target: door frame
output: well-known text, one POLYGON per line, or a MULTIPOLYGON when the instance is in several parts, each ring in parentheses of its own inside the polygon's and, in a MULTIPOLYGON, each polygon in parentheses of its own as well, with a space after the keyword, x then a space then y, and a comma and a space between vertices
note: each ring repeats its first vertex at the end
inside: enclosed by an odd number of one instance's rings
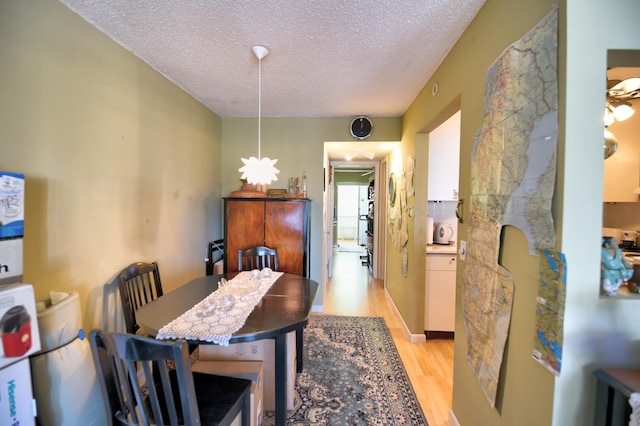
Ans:
POLYGON ((332 276, 333 254, 333 224, 335 181, 333 174, 336 168, 345 167, 343 168, 370 167, 374 168, 374 192, 376 195, 374 213, 374 229, 373 248, 374 252, 372 269, 374 278, 384 278, 384 265, 386 249, 380 241, 386 242, 386 228, 380 225, 386 223, 386 204, 382 201, 386 199, 381 195, 381 189, 386 189, 385 185, 380 185, 380 164, 384 161, 386 167, 387 157, 384 159, 380 161, 338 161, 334 160, 330 161, 331 184, 327 189, 327 195, 326 223, 331 225, 328 233, 327 243, 331 243, 331 250, 327 249, 328 278, 332 276), (379 272, 382 264, 382 274, 379 272), (385 218, 381 221, 383 213, 385 218))
POLYGON ((378 169, 376 172, 376 181, 374 187, 377 195, 374 222, 375 233, 378 237, 377 246, 378 250, 374 252, 377 263, 375 263, 377 272, 373 277, 383 279, 386 286, 386 261, 387 239, 387 214, 388 184, 388 155, 380 161, 378 169))

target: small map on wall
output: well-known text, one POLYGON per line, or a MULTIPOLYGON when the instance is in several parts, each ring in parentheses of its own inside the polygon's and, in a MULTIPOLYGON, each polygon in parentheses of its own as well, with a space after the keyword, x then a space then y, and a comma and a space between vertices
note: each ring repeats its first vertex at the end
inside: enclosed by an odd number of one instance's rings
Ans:
POLYGON ((536 312, 536 330, 533 353, 534 358, 555 375, 559 376, 561 368, 563 336, 563 324, 566 293, 566 260, 563 253, 546 250, 540 258, 540 283, 538 292, 536 312))
POLYGON ((472 156, 469 241, 463 276, 462 305, 468 340, 467 360, 491 405, 495 406, 504 349, 509 330, 514 290, 514 284, 509 272, 499 264, 501 248, 500 238, 503 226, 508 224, 520 228, 527 237, 530 254, 537 254, 542 250, 555 248, 555 238, 551 207, 555 179, 558 92, 557 81, 557 6, 541 22, 504 52, 487 71, 484 121, 475 138, 472 156))

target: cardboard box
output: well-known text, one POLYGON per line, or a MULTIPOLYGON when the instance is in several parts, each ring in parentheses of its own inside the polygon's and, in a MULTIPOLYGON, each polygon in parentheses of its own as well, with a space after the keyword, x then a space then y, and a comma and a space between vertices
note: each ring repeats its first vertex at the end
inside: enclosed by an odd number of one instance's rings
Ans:
POLYGON ((262 426, 263 420, 263 387, 264 383, 263 370, 263 361, 204 361, 200 360, 192 365, 192 371, 245 379, 252 381, 251 392, 251 413, 250 426, 262 426))
MULTIPOLYGON (((207 345, 199 345, 199 361, 263 361, 264 373, 264 410, 275 411, 275 342, 272 338, 251 342, 231 344, 229 346, 207 345)), ((287 333, 287 373, 287 410, 293 410, 294 402, 294 395, 296 375, 296 356, 295 331, 287 333)))
POLYGON ((221 259, 214 263, 213 268, 213 274, 216 275, 220 275, 224 273, 224 261, 225 260, 221 259))
POLYGON ((0 425, 35 425, 34 401, 32 394, 30 366, 28 357, 12 364, 0 369, 0 425))
POLYGON ((0 238, 12 238, 24 236, 24 186, 25 180, 23 174, 7 172, 0 172, 0 238))
POLYGON ((17 239, 0 240, 0 284, 10 284, 22 282, 23 276, 23 238, 15 238, 17 239))
POLYGON ((39 351, 41 347, 33 287, 28 284, 9 284, 0 286, 0 369, 19 360, 39 351))

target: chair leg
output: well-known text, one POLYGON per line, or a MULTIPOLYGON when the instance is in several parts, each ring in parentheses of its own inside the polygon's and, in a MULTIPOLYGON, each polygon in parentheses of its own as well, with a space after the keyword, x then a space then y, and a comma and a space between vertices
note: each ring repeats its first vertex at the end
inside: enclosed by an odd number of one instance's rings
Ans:
MULTIPOLYGON (((250 426, 251 421, 252 409, 250 397, 250 389, 246 389, 248 390, 244 393, 244 401, 242 411, 242 426, 250 426)), ((261 424, 261 420, 257 420, 257 424, 261 424)), ((261 414, 260 412, 256 414, 261 414)))

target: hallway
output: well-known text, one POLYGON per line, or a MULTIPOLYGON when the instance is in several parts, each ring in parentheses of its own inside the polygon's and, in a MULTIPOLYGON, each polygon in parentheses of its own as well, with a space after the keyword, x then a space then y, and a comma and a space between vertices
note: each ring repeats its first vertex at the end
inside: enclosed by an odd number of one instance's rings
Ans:
POLYGON ((334 247, 333 256, 333 277, 329 280, 323 313, 328 315, 363 316, 379 316, 384 317, 422 408, 430 426, 448 426, 449 412, 451 405, 453 370, 453 339, 433 339, 421 344, 409 343, 403 332, 402 327, 385 293, 383 281, 371 277, 366 266, 362 265, 358 253, 340 251, 334 247))

